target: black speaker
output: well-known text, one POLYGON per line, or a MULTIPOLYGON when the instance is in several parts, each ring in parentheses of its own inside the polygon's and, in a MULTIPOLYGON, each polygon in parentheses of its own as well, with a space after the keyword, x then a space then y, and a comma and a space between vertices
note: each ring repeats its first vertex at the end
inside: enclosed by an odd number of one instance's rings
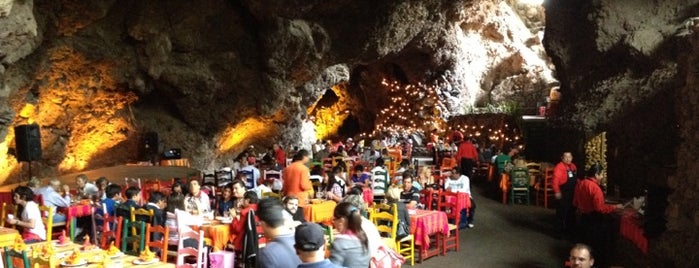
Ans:
POLYGON ((27 125, 19 125, 14 128, 15 133, 15 137, 16 155, 18 161, 24 161, 26 162, 40 160, 42 156, 41 141, 40 130, 38 124, 31 124, 27 125))

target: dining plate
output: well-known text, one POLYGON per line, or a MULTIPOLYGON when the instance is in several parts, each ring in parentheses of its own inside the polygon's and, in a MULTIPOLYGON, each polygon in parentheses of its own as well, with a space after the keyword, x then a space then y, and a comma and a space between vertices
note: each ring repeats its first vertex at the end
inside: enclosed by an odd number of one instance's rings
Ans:
POLYGON ((109 257, 113 259, 121 257, 125 255, 123 252, 120 252, 116 254, 109 257))
POLYGON ((69 246, 73 243, 70 242, 66 242, 68 243, 61 244, 57 241, 56 240, 53 244, 53 246, 58 247, 64 247, 69 246))
POLYGON ((140 259, 135 259, 133 262, 133 264, 138 265, 144 265, 156 263, 160 260, 159 259, 155 258, 149 261, 144 261, 140 259))
POLYGON ((61 267, 82 267, 87 265, 88 264, 87 260, 83 260, 78 264, 69 264, 66 262, 65 261, 61 263, 61 267))

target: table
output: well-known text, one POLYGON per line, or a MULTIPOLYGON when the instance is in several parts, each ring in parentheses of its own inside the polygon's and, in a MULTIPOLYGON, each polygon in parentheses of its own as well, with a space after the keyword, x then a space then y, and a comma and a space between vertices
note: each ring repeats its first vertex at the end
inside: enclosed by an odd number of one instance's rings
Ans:
POLYGON ((0 248, 7 246, 12 246, 14 243, 16 236, 20 234, 19 233, 16 229, 10 228, 0 227, 0 248))
POLYGON ((411 225, 411 232, 414 237, 414 241, 415 245, 420 247, 420 261, 423 259, 440 254, 440 251, 438 247, 430 251, 430 235, 437 234, 448 235, 449 231, 447 215, 444 211, 422 210, 416 210, 415 213, 410 215, 411 225))
POLYGON ((640 224, 639 215, 636 210, 632 209, 627 209, 622 212, 620 219, 620 235, 634 243, 644 254, 648 254, 648 241, 640 224))
MULTIPOLYGON (((75 230, 74 226, 76 226, 77 222, 76 218, 80 217, 91 216, 93 215, 92 211, 92 207, 90 203, 81 201, 70 206, 65 209, 66 219, 67 226, 66 227, 69 231, 70 239, 73 240, 75 239, 75 230)), ((93 241, 97 241, 94 238, 93 241)))
MULTIPOLYGON (((176 265, 159 261, 155 263, 147 265, 137 265, 133 264, 134 259, 135 260, 139 258, 137 256, 123 255, 125 256, 113 259, 112 265, 107 267, 117 267, 128 268, 132 267, 141 268, 151 268, 160 267, 167 268, 169 267, 174 268, 176 265)), ((61 254, 61 253, 65 254, 72 251, 77 248, 79 248, 83 245, 71 243, 71 245, 60 247, 54 247, 56 255, 61 254)), ((28 249, 34 248, 40 245, 43 245, 48 242, 44 242, 42 243, 28 244, 28 249)), ((89 264, 86 268, 91 268, 102 267, 102 264, 89 264)), ((89 252, 94 253, 102 252, 102 249, 96 248, 89 252)), ((56 242, 56 240, 49 242, 50 243, 56 242)), ((59 264, 61 261, 59 259, 59 264)), ((31 260, 31 252, 30 255, 31 260)))
POLYGON ((217 220, 213 220, 210 224, 204 224, 201 226, 192 226, 193 230, 197 231, 200 230, 204 230, 204 237, 211 239, 211 245, 214 252, 224 250, 229 240, 232 241, 230 230, 230 224, 224 224, 217 220))
POLYGON ((362 192, 364 202, 368 205, 370 206, 373 204, 373 200, 374 196, 373 195, 373 189, 372 191, 371 187, 364 187, 363 190, 363 194, 362 192))
POLYGON ((446 196, 446 200, 445 201, 449 203, 454 203, 455 201, 456 207, 456 211, 459 212, 463 210, 463 209, 467 209, 467 216, 469 212, 468 209, 470 209, 471 205, 470 197, 468 193, 458 192, 456 198, 452 196, 446 196))
POLYGON ((334 214, 334 210, 336 206, 336 202, 323 200, 318 203, 314 204, 307 204, 303 206, 304 218, 308 221, 318 223, 320 223, 332 221, 334 214))

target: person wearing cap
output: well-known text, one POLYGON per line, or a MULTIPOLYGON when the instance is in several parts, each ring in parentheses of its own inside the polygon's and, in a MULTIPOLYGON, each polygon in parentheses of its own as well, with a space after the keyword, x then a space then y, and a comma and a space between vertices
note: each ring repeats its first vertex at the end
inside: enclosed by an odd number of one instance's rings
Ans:
POLYGON ((294 234, 296 252, 302 262, 296 267, 303 268, 337 268, 342 267, 335 264, 325 258, 325 241, 323 229, 317 223, 307 222, 296 227, 295 236, 294 234))

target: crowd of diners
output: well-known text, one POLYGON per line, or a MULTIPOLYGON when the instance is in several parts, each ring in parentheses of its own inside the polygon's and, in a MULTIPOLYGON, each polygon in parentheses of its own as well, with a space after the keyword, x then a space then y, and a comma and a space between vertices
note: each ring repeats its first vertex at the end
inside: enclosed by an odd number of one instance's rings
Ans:
MULTIPOLYGON (((226 250, 241 252, 246 219, 250 211, 255 211, 257 224, 267 240, 267 245, 259 250, 258 261, 263 267, 368 267, 372 255, 383 241, 373 223, 367 219, 368 208, 363 195, 368 188, 373 192, 374 174, 385 173, 389 182, 379 201, 397 205, 400 222, 411 225, 407 210, 423 207, 421 193, 422 189, 436 189, 471 194, 470 183, 474 168, 481 162, 489 162, 496 167, 496 174, 502 173, 518 154, 518 147, 512 146, 497 151, 494 146, 486 147, 456 134, 450 140, 455 163, 441 170, 449 173, 443 180, 435 179, 435 170, 425 166, 418 170, 407 158, 399 163, 394 171, 384 165, 394 160, 388 149, 399 150, 408 157, 413 149, 411 139, 407 138, 373 140, 369 146, 348 139, 343 142, 317 142, 311 146, 311 150, 301 149, 286 150, 276 143, 264 154, 257 154, 251 146, 235 159, 230 170, 234 175, 233 181, 222 186, 203 182, 202 178, 172 179, 167 191, 157 191, 113 183, 105 177, 97 178, 93 183, 85 174, 75 177, 76 190, 54 178, 42 186, 40 180, 33 178, 24 186, 17 187, 13 192, 13 201, 18 207, 18 217, 7 217, 6 222, 20 229, 23 239, 28 242, 48 240, 35 195, 41 195, 44 205, 54 208, 66 208, 74 201, 88 199, 100 207, 102 203, 107 211, 97 210, 97 214, 128 217, 131 209, 143 207, 155 211, 150 224, 170 227, 170 239, 177 240, 177 212, 192 215, 213 215, 231 218, 230 229, 234 238, 229 241, 226 250), (315 198, 336 202, 332 225, 339 232, 329 251, 329 260, 325 259, 325 244, 320 242, 324 235, 318 224, 305 221, 303 210, 315 198), (262 178, 260 169, 281 171, 281 177, 269 179, 262 178), (353 159, 348 166, 347 161, 326 162, 337 157, 353 159), (261 198, 271 192, 278 193, 282 198, 261 198), (148 200, 141 200, 143 190, 148 191, 148 200), (286 155, 292 155, 290 162, 286 155)), ((572 181, 578 177, 570 153, 565 153, 555 172, 554 190, 563 204, 576 205, 583 213, 583 220, 594 221, 591 217, 597 213, 608 213, 619 207, 609 207, 599 203, 598 186, 582 180, 576 184, 572 181)), ((462 210, 459 228, 474 228, 475 204, 472 199, 469 214, 462 210)), ((603 172, 598 165, 593 165, 586 177, 591 182, 596 182, 603 172)), ((558 208, 562 220, 570 220, 570 212, 565 205, 558 208)), ((66 218, 61 209, 56 209, 53 222, 65 222, 66 218)), ((78 221, 78 232, 88 233, 91 224, 78 221)), ((437 147, 431 146, 436 159, 442 158, 437 154, 437 147)))

